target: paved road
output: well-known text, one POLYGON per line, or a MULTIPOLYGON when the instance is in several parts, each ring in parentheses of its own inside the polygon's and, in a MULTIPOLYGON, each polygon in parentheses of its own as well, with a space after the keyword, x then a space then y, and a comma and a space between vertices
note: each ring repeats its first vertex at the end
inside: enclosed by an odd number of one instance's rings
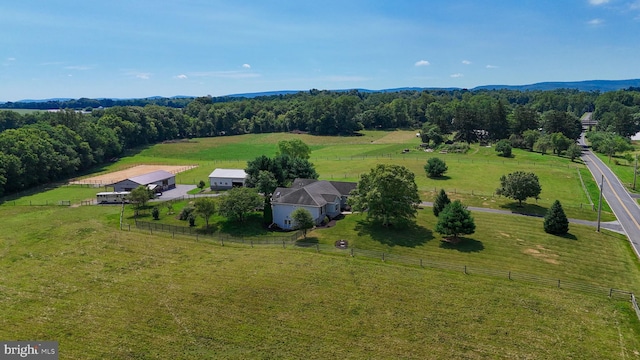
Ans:
MULTIPOLYGON (((471 207, 469 205, 468 210, 473 211, 492 213, 499 214, 520 216, 541 217, 540 215, 519 213, 506 210, 495 209, 491 208, 471 207)), ((608 222, 601 222, 601 228, 620 233, 625 234, 624 230, 618 221, 612 221, 608 222)), ((577 219, 568 219, 570 223, 580 224, 594 227, 598 226, 596 221, 592 221, 577 219)), ((421 205, 426 206, 432 207, 434 203, 430 202, 422 202, 421 205)))
MULTIPOLYGON (((631 243, 636 254, 640 259, 640 224, 637 219, 640 219, 640 208, 634 199, 630 196, 628 192, 619 180, 609 168, 594 154, 589 150, 585 150, 582 155, 582 159, 598 183, 600 183, 604 174, 603 191, 603 195, 607 202, 611 208, 631 243)), ((578 143, 585 145, 584 135, 583 133, 578 143)))

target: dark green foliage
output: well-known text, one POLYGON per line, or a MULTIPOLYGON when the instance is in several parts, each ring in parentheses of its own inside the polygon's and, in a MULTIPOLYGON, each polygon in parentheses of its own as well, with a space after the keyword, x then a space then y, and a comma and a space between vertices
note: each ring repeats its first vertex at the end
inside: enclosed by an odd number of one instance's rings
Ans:
POLYGON ((567 156, 573 161, 577 158, 579 158, 582 154, 582 147, 575 143, 572 143, 568 148, 566 152, 566 156, 567 156))
MULTIPOLYGON (((266 186, 264 190, 268 190, 266 185, 262 185, 262 181, 259 177, 262 171, 270 172, 276 181, 277 186, 287 186, 293 179, 298 178, 317 179, 319 175, 316 172, 313 164, 306 159, 300 158, 293 158, 287 155, 279 155, 273 158, 262 155, 248 162, 245 170, 247 174, 246 184, 250 187, 256 187, 260 183, 260 187, 266 186)), ((265 180, 268 185, 272 184, 265 180)))
POLYGON ((307 209, 300 207, 302 208, 298 208, 291 213, 291 217, 295 223, 294 228, 298 230, 302 230, 304 238, 306 238, 307 231, 315 226, 311 213, 307 209))
POLYGON ((563 235, 567 233, 569 229, 569 223, 561 204, 557 199, 549 209, 546 214, 544 218, 544 228, 545 232, 556 235, 563 235))
POLYGON ((287 155, 292 158, 309 159, 311 151, 308 145, 299 139, 292 139, 290 140, 283 140, 278 143, 279 154, 283 155, 287 155))
POLYGON ((445 162, 439 158, 433 157, 428 160, 424 167, 427 176, 431 178, 440 177, 448 170, 448 168, 445 162))
POLYGON ((632 149, 629 140, 612 132, 593 131, 595 132, 589 132, 585 135, 590 142, 593 150, 608 155, 610 161, 612 156, 617 153, 627 151, 632 149))
POLYGON ((529 173, 520 171, 516 171, 500 178, 501 187, 496 190, 497 195, 503 195, 518 201, 520 206, 522 205, 522 201, 529 197, 537 198, 541 192, 541 188, 538 177, 533 173, 529 173))
POLYGON ((200 197, 194 201, 194 211, 191 215, 196 214, 202 217, 205 221, 205 226, 208 230, 209 218, 215 213, 216 207, 216 203, 214 199, 209 197, 200 197))
POLYGON ((186 221, 184 220, 188 220, 189 216, 192 215, 195 209, 192 205, 187 205, 183 207, 178 216, 179 220, 186 221))
POLYGON ((247 214, 253 212, 263 204, 263 198, 259 195, 255 189, 243 187, 235 188, 228 191, 224 195, 220 197, 219 212, 222 215, 234 220, 241 222, 245 221, 247 214))
POLYGON ((458 200, 455 201, 447 205, 438 216, 438 221, 435 228, 435 231, 446 236, 452 236, 456 241, 459 235, 464 235, 473 234, 475 231, 475 225, 474 220, 467 208, 458 200))
POLYGON ((512 147, 509 141, 509 140, 504 139, 499 141, 498 142, 495 147, 495 151, 499 153, 499 156, 507 157, 511 157, 512 153, 512 147))
POLYGON ((135 214, 137 215, 140 209, 143 208, 150 199, 153 198, 153 192, 149 190, 146 186, 138 186, 137 188, 133 189, 127 197, 128 197, 129 202, 133 205, 135 210, 135 214))
POLYGON ((383 226, 389 226, 392 222, 405 223, 416 216, 417 206, 420 200, 414 174, 404 166, 389 164, 379 164, 367 174, 362 175, 356 189, 352 193, 348 201, 355 211, 367 211, 367 216, 381 222, 383 226))
POLYGON ((152 209, 152 216, 154 220, 159 220, 160 212, 157 206, 152 209))
POLYGON ((191 227, 195 226, 196 216, 192 213, 190 214, 189 214, 187 218, 190 227, 191 225, 191 227))
POLYGON ((441 189, 437 196, 436 197, 433 204, 433 212, 436 217, 438 217, 440 212, 449 204, 451 203, 451 201, 448 197, 444 189, 441 189))
POLYGON ((201 179, 197 186, 201 191, 206 187, 206 183, 202 180, 201 179))

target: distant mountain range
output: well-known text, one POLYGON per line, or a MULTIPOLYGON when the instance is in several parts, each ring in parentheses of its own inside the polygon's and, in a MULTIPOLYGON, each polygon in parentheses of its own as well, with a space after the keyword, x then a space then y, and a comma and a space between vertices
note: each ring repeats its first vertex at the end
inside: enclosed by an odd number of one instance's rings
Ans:
MULTIPOLYGON (((573 89, 581 91, 594 91, 605 92, 626 89, 630 87, 640 88, 640 79, 629 79, 627 80, 591 80, 571 82, 545 82, 523 85, 485 85, 472 88, 467 90, 473 91, 478 90, 498 90, 502 89, 522 91, 545 91, 561 89, 573 89)), ((364 89, 349 89, 331 90, 329 91, 346 92, 354 90, 367 93, 382 92, 416 91, 429 90, 441 90, 445 91, 462 90, 462 88, 408 87, 398 88, 376 90, 364 89)), ((267 96, 294 94, 299 92, 309 90, 281 90, 279 91, 273 91, 235 94, 226 95, 221 97, 244 98, 251 98, 267 96)), ((38 100, 30 99, 20 100, 15 102, 29 103, 42 102, 61 102, 75 100, 70 98, 51 98, 38 100)), ((174 99, 194 98, 197 96, 190 96, 180 95, 167 98, 174 99)), ((154 96, 139 99, 161 99, 166 98, 161 96, 154 96)), ((129 99, 121 98, 109 98, 113 100, 134 100, 134 98, 129 99)), ((100 98, 97 100, 102 100, 107 98, 100 98)))

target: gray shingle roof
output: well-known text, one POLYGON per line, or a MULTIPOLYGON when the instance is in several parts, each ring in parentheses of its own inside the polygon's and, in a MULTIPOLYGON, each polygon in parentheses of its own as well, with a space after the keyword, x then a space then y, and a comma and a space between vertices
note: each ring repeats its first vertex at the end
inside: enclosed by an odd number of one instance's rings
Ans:
POLYGON ((138 176, 129 178, 129 180, 142 185, 147 185, 156 182, 168 179, 176 176, 169 172, 163 170, 159 170, 153 172, 138 176))
POLYGON ((356 187, 356 183, 321 181, 313 179, 295 179, 291 188, 277 188, 274 192, 272 198, 273 203, 291 204, 311 206, 322 206, 330 202, 336 202, 338 198, 344 195, 348 195, 351 190, 356 187), (349 191, 343 192, 345 190, 349 191))

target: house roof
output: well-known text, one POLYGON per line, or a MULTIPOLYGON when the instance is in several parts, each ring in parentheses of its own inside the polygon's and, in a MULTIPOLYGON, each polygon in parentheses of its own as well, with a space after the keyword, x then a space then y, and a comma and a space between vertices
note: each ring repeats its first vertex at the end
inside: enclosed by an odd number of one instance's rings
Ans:
POLYGON ((356 183, 321 181, 313 179, 295 179, 291 188, 277 188, 274 192, 272 199, 273 203, 291 204, 311 206, 322 206, 330 202, 336 202, 342 196, 348 195, 350 191, 356 187, 356 183))
POLYGON ((245 170, 241 169, 227 169, 217 168, 208 176, 211 178, 213 177, 218 178, 240 178, 245 179, 247 176, 245 170))
POLYGON ((151 172, 146 174, 134 177, 129 178, 128 180, 132 181, 141 185, 145 185, 175 177, 175 175, 169 172, 162 170, 151 172))

